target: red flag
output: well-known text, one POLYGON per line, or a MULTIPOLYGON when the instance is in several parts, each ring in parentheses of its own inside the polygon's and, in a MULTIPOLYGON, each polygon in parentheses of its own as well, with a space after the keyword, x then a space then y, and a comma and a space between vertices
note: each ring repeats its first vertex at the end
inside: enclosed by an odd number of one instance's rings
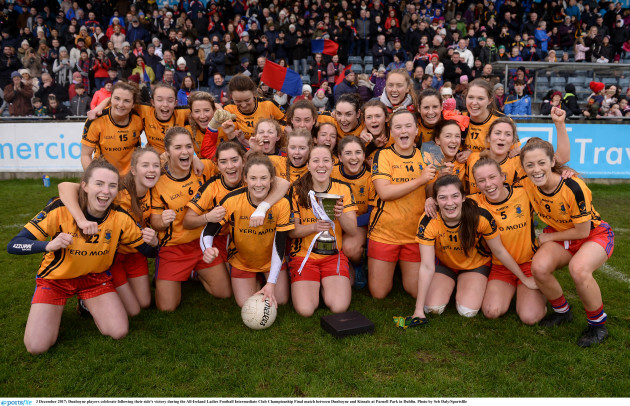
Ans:
POLYGON ((261 78, 261 81, 268 85, 272 88, 292 96, 297 96, 302 95, 302 90, 303 84, 300 75, 294 71, 267 60, 265 64, 261 78))
POLYGON ((335 85, 337 85, 341 83, 345 78, 347 74, 351 71, 352 65, 351 63, 350 65, 346 66, 339 76, 338 77, 335 82, 335 85))

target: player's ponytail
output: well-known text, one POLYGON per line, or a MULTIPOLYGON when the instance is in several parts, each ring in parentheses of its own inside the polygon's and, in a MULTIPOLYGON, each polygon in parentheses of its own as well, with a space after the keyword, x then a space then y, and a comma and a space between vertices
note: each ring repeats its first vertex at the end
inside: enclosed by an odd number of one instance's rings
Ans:
MULTIPOLYGON (((460 226, 459 225, 458 235, 465 254, 468 254, 475 244, 480 215, 477 203, 473 199, 467 198, 462 202, 460 226)), ((444 187, 451 185, 457 186, 462 196, 466 195, 463 184, 456 175, 446 175, 437 179, 434 185, 435 195, 439 195, 439 190, 444 187)))
MULTIPOLYGON (((122 178, 120 186, 121 189, 125 189, 129 193, 131 202, 131 210, 135 219, 143 219, 143 215, 141 202, 137 192, 135 176, 130 169, 128 173, 122 178)), ((131 158, 130 168, 135 168, 136 167, 141 156, 147 153, 152 153, 156 155, 159 161, 159 155, 157 151, 150 146, 148 146, 135 148, 131 158)))

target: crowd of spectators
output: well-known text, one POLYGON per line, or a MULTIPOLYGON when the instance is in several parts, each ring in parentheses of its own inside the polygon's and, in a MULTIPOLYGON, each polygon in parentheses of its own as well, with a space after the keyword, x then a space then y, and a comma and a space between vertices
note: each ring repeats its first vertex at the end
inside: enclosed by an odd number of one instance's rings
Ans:
MULTIPOLYGON (((630 11, 617 2, 584 0, 553 1, 529 0, 401 0, 295 0, 209 0, 205 4, 198 0, 181 0, 173 7, 160 7, 156 0, 125 1, 119 0, 73 1, 69 0, 0 0, 0 26, 2 34, 0 61, 0 90, 3 101, 0 111, 15 116, 52 116, 59 119, 72 115, 84 115, 94 102, 107 97, 112 84, 119 80, 133 80, 141 86, 144 101, 150 100, 151 85, 163 81, 179 89, 178 102, 186 105, 188 93, 201 86, 208 86, 218 102, 228 103, 226 76, 244 72, 258 83, 267 59, 292 68, 310 79, 302 97, 312 98, 322 109, 329 109, 340 95, 347 92, 358 92, 364 100, 381 95, 387 71, 400 68, 407 68, 417 91, 429 87, 449 89, 462 109, 461 97, 469 80, 481 77, 494 81, 497 104, 508 114, 531 114, 533 75, 524 68, 516 70, 505 87, 490 65, 496 61, 527 61, 620 63, 630 54, 630 11), (323 38, 335 41, 339 46, 337 56, 312 55, 310 40, 323 38), (344 73, 350 58, 371 56, 372 71, 344 73)), ((599 102, 600 110, 592 111, 594 92, 583 109, 577 106, 576 91, 546 95, 544 103, 572 107, 571 114, 593 116, 629 114, 627 93, 615 86, 614 104, 599 102)), ((261 86, 261 94, 273 98, 282 106, 292 102, 288 96, 261 86)))

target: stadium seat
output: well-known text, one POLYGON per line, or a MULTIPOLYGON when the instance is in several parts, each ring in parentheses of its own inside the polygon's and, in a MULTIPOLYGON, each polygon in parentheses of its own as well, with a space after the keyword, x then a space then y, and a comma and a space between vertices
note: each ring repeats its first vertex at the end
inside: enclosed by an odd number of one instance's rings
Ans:
POLYGON ((548 85, 549 83, 549 79, 545 76, 538 76, 536 79, 536 84, 539 85, 548 85))
POLYGON ((364 64, 373 64, 373 57, 368 55, 369 56, 365 56, 363 60, 364 64))
POLYGON ((619 86, 623 92, 629 87, 630 87, 630 77, 625 77, 627 78, 620 78, 619 81, 619 86))
POLYGON ((310 84, 310 76, 306 75, 307 76, 301 76, 301 81, 302 79, 303 84, 310 84))
POLYGON ((349 56, 348 60, 348 64, 359 65, 361 65, 363 62, 362 58, 359 56, 349 56))
POLYGON ((313 56, 311 55, 310 54, 307 58, 307 63, 310 64, 314 62, 313 56))
POLYGON ((601 80, 606 86, 611 85, 615 85, 616 87, 618 83, 617 78, 609 77, 605 77, 607 78, 602 78, 602 80, 601 80))
POLYGON ((226 75, 224 79, 227 84, 233 77, 232 75, 226 75))
POLYGON ((374 66, 370 63, 371 64, 366 64, 364 68, 364 73, 371 75, 373 67, 374 66))
POLYGON ((208 87, 199 87, 198 90, 201 91, 206 92, 210 92, 210 88, 208 87))
POLYGON ((357 74, 359 74, 363 73, 363 67, 360 63, 358 64, 353 64, 351 69, 353 69, 351 70, 357 74))
POLYGON ((564 86, 566 82, 566 79, 563 77, 551 77, 550 80, 550 84, 552 87, 559 86, 564 86))
POLYGON ((572 76, 568 78, 568 82, 577 86, 578 85, 584 85, 585 81, 584 77, 577 75, 579 76, 572 76))

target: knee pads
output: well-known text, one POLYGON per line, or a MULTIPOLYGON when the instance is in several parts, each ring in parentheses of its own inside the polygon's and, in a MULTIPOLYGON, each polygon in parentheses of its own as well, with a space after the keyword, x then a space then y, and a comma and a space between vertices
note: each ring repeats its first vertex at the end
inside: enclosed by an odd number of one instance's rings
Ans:
POLYGON ((456 303, 457 310, 460 315, 466 317, 471 318, 476 316, 479 310, 480 309, 471 309, 461 305, 458 303, 456 303))
POLYGON ((439 305, 435 306, 424 306, 424 311, 427 315, 428 314, 430 313, 439 315, 442 314, 446 306, 447 305, 439 305))

